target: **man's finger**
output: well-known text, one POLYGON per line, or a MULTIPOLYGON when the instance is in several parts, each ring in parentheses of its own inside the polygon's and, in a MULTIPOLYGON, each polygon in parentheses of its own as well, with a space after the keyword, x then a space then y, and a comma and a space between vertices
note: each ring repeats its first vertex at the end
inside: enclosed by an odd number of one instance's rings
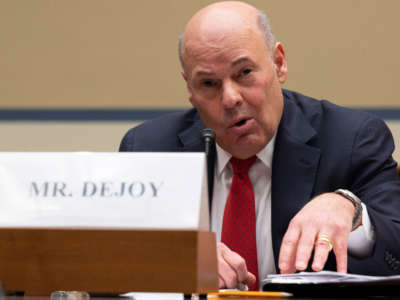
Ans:
MULTIPOLYGON (((333 245, 330 237, 333 234, 327 234, 323 233, 325 234, 320 234, 316 237, 315 244, 314 257, 313 261, 312 268, 315 271, 321 271, 324 267, 328 257, 330 251, 332 250, 331 247, 333 245)), ((325 231, 320 231, 323 232, 327 232, 325 231)))
POLYGON ((335 241, 333 245, 333 249, 335 254, 337 267, 337 271, 343 273, 347 273, 347 263, 348 259, 347 252, 347 239, 345 235, 345 237, 339 236, 337 240, 335 241))
POLYGON ((248 272, 245 260, 238 254, 236 252, 232 251, 225 245, 224 246, 226 247, 225 251, 222 251, 222 255, 224 259, 231 268, 236 274, 236 281, 239 282, 244 282, 247 280, 248 276, 248 272))
POLYGON ((217 243, 218 269, 219 276, 222 278, 226 288, 236 288, 238 285, 238 283, 245 283, 249 285, 253 285, 256 280, 255 276, 252 273, 248 272, 245 261, 240 255, 233 251, 228 248, 225 244, 221 243, 217 243))
POLYGON ((250 287, 253 286, 256 281, 256 276, 250 272, 247 272, 247 280, 244 281, 247 285, 248 286, 250 287))
POLYGON ((296 270, 304 270, 306 269, 312 253, 314 247, 316 231, 312 229, 309 230, 305 232, 302 232, 300 239, 297 246, 296 259, 295 266, 296 270))
POLYGON ((220 287, 221 288, 235 288, 238 282, 236 273, 229 264, 224 257, 223 253, 227 251, 231 251, 223 244, 218 242, 217 247, 218 271, 220 287))
POLYGON ((222 276, 218 275, 219 281, 219 289, 225 288, 227 286, 222 276))
POLYGON ((295 267, 294 265, 298 241, 300 236, 300 232, 297 226, 293 225, 290 225, 287 231, 284 236, 281 246, 279 257, 279 268, 282 273, 291 273, 295 271, 295 267))

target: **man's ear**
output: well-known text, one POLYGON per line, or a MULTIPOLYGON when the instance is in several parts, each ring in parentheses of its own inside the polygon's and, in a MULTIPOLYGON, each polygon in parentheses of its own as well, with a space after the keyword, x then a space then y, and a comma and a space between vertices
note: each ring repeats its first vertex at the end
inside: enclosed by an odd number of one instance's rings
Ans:
POLYGON ((183 78, 186 82, 187 84, 187 77, 184 71, 182 70, 181 69, 181 74, 183 78))
POLYGON ((273 58, 274 62, 275 70, 280 83, 282 84, 286 81, 288 68, 287 70, 287 63, 283 46, 279 41, 275 45, 273 58))
POLYGON ((181 74, 186 83, 187 93, 188 91, 189 96, 189 100, 193 106, 192 97, 192 93, 187 76, 183 70, 182 69, 181 74))

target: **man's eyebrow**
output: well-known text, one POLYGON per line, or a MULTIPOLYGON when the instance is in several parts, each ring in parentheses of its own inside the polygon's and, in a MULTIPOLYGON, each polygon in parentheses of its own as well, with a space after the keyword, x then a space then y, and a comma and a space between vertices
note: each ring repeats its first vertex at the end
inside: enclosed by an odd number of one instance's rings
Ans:
MULTIPOLYGON (((234 67, 240 64, 245 63, 249 63, 247 62, 253 63, 253 60, 246 56, 239 58, 233 62, 232 62, 231 66, 234 67)), ((206 71, 200 70, 195 72, 193 77, 208 76, 212 76, 216 74, 212 71, 206 71)))
POLYGON ((252 62, 253 62, 249 57, 245 56, 246 57, 242 57, 236 60, 231 64, 232 66, 233 67, 243 63, 252 62))
POLYGON ((207 76, 211 76, 215 74, 214 72, 210 71, 203 71, 199 70, 201 71, 196 71, 193 77, 207 76))

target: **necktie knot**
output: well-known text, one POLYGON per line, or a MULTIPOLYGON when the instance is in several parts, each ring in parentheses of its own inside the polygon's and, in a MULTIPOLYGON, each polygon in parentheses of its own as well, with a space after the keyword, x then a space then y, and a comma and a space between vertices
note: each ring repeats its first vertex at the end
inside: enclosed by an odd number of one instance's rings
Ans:
POLYGON ((248 174, 248 171, 252 165, 255 161, 257 157, 255 156, 253 156, 247 159, 240 159, 233 157, 232 157, 230 161, 233 168, 234 173, 242 175, 247 174, 248 174))

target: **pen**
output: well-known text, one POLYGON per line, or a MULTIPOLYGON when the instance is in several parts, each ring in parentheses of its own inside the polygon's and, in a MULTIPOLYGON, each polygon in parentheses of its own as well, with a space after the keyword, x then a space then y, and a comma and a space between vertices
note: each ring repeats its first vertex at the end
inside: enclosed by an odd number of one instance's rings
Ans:
POLYGON ((209 293, 208 295, 216 296, 221 297, 236 297, 240 296, 247 297, 290 297, 293 295, 291 294, 286 292, 266 291, 240 291, 234 290, 230 291, 226 290, 228 291, 221 291, 214 293, 209 293))

